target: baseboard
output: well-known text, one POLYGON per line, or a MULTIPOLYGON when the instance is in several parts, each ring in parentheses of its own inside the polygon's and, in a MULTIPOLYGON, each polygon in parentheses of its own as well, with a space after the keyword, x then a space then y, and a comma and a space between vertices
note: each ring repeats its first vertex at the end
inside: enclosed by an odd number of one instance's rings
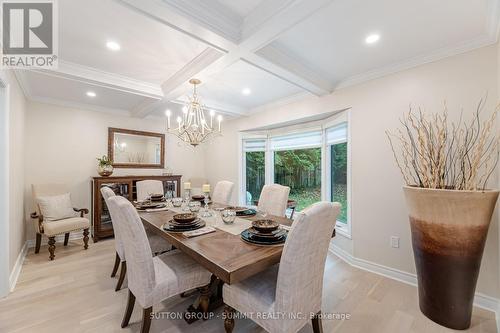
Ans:
MULTIPOLYGON (((84 234, 80 233, 70 233, 69 239, 70 241, 82 239, 84 234)), ((28 248, 34 248, 36 243, 36 239, 31 239, 27 241, 28 245, 28 248)), ((59 235, 55 236, 56 243, 63 242, 64 242, 64 235, 59 235)), ((48 243, 48 237, 42 235, 41 245, 47 245, 48 243)))
POLYGON ((21 272, 24 261, 28 251, 28 240, 23 246, 17 258, 16 262, 10 275, 9 280, 10 291, 12 292, 15 288, 18 279, 21 272))
MULTIPOLYGON (((390 278, 413 286, 417 286, 417 278, 415 274, 399 270, 355 257, 332 243, 331 243, 329 248, 331 252, 350 265, 354 267, 390 278)), ((474 301, 474 306, 476 306, 493 312, 496 314, 497 322, 497 327, 500 328, 499 318, 500 316, 500 300, 478 292, 475 294, 474 301)))

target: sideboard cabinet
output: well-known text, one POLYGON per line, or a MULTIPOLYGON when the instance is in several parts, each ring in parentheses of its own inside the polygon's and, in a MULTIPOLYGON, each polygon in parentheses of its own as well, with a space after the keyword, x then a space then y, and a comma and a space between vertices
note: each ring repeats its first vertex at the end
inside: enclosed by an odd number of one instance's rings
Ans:
POLYGON ((94 242, 106 237, 113 237, 113 229, 109 212, 100 191, 101 187, 105 186, 111 188, 116 194, 127 198, 128 200, 133 201, 137 199, 136 182, 143 180, 159 180, 163 182, 165 194, 168 191, 172 191, 176 196, 180 197, 180 189, 181 175, 171 175, 169 176, 133 176, 99 177, 93 177, 91 181, 91 187, 92 203, 91 207, 92 225, 92 235, 94 242))

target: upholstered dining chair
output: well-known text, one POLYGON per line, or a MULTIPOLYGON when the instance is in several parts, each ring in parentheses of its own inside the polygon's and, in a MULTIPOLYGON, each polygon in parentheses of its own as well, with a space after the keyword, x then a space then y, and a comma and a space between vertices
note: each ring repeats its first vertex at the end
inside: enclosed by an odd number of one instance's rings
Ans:
POLYGON ((39 253, 42 235, 48 236, 48 240, 49 260, 55 259, 55 236, 65 234, 64 246, 67 246, 69 240, 70 232, 83 230, 83 235, 84 249, 88 249, 89 231, 90 223, 88 219, 83 216, 89 212, 86 208, 77 209, 72 206, 69 190, 66 185, 60 184, 42 184, 38 185, 32 184, 32 194, 35 211, 30 216, 33 222, 36 235, 35 253, 39 253))
POLYGON ((144 181, 140 181, 136 182, 137 198, 138 201, 142 201, 146 199, 151 195, 149 194, 164 194, 164 191, 163 182, 159 180, 142 180, 144 181))
MULTIPOLYGON (((127 268, 122 236, 118 227, 118 223, 116 221, 120 215, 113 211, 113 207, 109 206, 109 198, 117 196, 116 195, 113 190, 106 186, 102 186, 100 190, 110 213, 115 237, 115 249, 116 253, 115 257, 115 261, 111 275, 111 277, 115 277, 121 263, 121 268, 119 278, 116 285, 115 290, 116 291, 120 290, 124 281, 126 274, 127 268)), ((147 237, 151 247, 153 256, 157 254, 171 250, 172 246, 165 240, 161 237, 151 232, 146 231, 147 237)))
POLYGON ((314 333, 322 332, 320 314, 321 308, 324 268, 331 237, 341 207, 339 203, 319 202, 310 206, 298 214, 292 226, 282 252, 280 263, 261 273, 235 284, 223 285, 223 297, 226 315, 224 324, 226 332, 230 333, 234 327, 234 321, 231 313, 235 309, 243 313, 268 313, 285 314, 274 319, 263 319, 260 315, 250 318, 270 333, 286 333, 297 332, 308 322, 309 314, 316 314, 311 318, 314 333))
POLYGON ((290 189, 288 186, 284 186, 277 184, 272 184, 268 185, 264 185, 262 189, 258 203, 258 210, 263 211, 269 214, 277 216, 285 216, 288 200, 290 189))
POLYGON ((211 198, 213 202, 223 204, 229 204, 231 197, 234 185, 234 183, 229 181, 219 181, 215 186, 211 198))
POLYGON ((119 196, 108 198, 109 206, 120 217, 116 219, 118 227, 123 238, 123 244, 127 259, 128 273, 128 286, 129 292, 127 305, 122 324, 122 329, 128 325, 136 299, 143 309, 143 318, 141 328, 141 333, 148 333, 151 323, 151 317, 153 306, 166 299, 192 289, 201 288, 201 294, 200 305, 204 312, 208 311, 209 284, 211 279, 211 273, 198 264, 188 256, 177 250, 153 257, 151 255, 151 250, 144 227, 136 210, 128 200, 119 196))

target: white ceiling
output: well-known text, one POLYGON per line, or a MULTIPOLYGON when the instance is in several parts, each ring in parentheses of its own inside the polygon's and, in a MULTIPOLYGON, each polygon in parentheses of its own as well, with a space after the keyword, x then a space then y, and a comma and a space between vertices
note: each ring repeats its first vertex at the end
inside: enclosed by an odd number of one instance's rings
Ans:
POLYGON ((261 106, 306 94, 325 95, 339 87, 354 84, 400 70, 497 42, 500 0, 381 0, 377 1, 349 0, 131 0, 59 0, 59 69, 48 71, 17 71, 21 83, 29 99, 85 107, 96 110, 120 112, 137 117, 163 116, 166 108, 180 113, 180 103, 191 90, 187 82, 192 77, 201 78, 200 95, 207 106, 227 116, 238 117, 262 110, 261 106), (380 42, 367 46, 363 40, 371 33, 381 34, 380 42), (104 46, 109 39, 122 45, 120 51, 111 51, 104 46), (97 92, 96 99, 85 96, 88 89, 97 92), (242 94, 242 88, 250 88, 251 95, 242 94))
POLYGON ((410 1, 392 0, 376 1, 354 0, 333 1, 330 5, 294 27, 274 42, 274 46, 291 54, 300 61, 309 65, 313 70, 323 74, 328 80, 335 84, 354 76, 395 64, 440 50, 458 46, 482 37, 487 37, 486 24, 489 13, 488 1, 468 0, 428 0, 410 1), (382 37, 376 45, 368 46, 364 43, 365 36, 376 32, 382 37))

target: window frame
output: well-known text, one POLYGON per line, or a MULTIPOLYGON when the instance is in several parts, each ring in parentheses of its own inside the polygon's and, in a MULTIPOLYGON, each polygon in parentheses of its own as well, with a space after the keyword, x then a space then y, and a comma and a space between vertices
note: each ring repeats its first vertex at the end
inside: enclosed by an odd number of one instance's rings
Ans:
POLYGON ((327 144, 327 137, 326 133, 328 129, 339 125, 343 123, 347 123, 347 136, 345 141, 337 142, 342 143, 347 142, 347 223, 336 221, 336 229, 337 233, 347 238, 352 239, 352 232, 351 213, 352 209, 351 192, 352 185, 351 180, 352 159, 351 158, 351 124, 350 109, 330 117, 327 121, 301 124, 300 129, 297 126, 285 127, 263 133, 239 133, 239 178, 240 190, 238 200, 239 204, 246 204, 246 153, 243 149, 243 144, 245 140, 260 139, 264 139, 266 143, 264 152, 265 154, 265 185, 274 183, 274 155, 275 151, 280 151, 300 149, 321 148, 321 200, 327 201, 331 201, 331 144, 327 144), (316 131, 321 130, 321 144, 304 146, 305 147, 286 149, 271 149, 271 138, 277 136, 316 131))

